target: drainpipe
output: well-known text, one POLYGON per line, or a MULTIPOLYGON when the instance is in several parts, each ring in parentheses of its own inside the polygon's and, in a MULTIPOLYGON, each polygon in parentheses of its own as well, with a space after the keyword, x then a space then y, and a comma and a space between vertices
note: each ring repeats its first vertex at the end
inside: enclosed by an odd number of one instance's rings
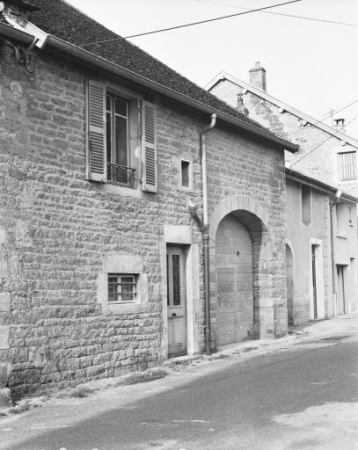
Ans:
POLYGON ((336 198, 329 202, 330 214, 331 241, 331 254, 332 276, 332 285, 333 297, 334 317, 337 316, 337 300, 336 279, 336 275, 335 252, 335 240, 334 238, 336 229, 333 214, 333 209, 339 202, 342 192, 341 190, 338 190, 336 194, 336 198))
POLYGON ((205 312, 205 346, 207 355, 211 355, 211 339, 210 306, 210 269, 209 246, 209 231, 208 208, 207 183, 207 167, 205 139, 206 133, 214 128, 216 124, 216 114, 212 114, 211 119, 211 123, 200 132, 200 149, 202 172, 203 207, 203 221, 201 221, 197 214, 195 205, 189 205, 189 212, 197 224, 199 229, 202 233, 203 243, 204 271, 204 290, 205 312))
POLYGON ((330 202, 329 205, 330 213, 330 217, 331 239, 331 262, 332 278, 332 282, 333 304, 333 312, 334 318, 337 314, 336 286, 335 279, 335 247, 334 249, 335 243, 334 239, 333 218, 333 208, 335 204, 335 202, 330 202))

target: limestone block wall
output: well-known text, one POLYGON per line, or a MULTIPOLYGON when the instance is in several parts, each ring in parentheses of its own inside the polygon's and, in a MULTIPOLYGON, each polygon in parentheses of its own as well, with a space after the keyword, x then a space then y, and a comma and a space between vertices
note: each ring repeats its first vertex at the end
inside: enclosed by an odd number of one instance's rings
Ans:
MULTIPOLYGON (((199 133, 210 119, 157 96, 149 96, 156 106, 159 178, 158 194, 143 193, 139 190, 130 194, 104 184, 85 181, 85 79, 93 74, 74 64, 58 60, 55 56, 38 55, 35 73, 30 74, 16 61, 12 46, 0 44, 0 363, 2 387, 9 386, 16 396, 52 385, 62 387, 97 378, 113 376, 158 365, 166 358, 164 319, 163 315, 166 283, 163 277, 164 228, 170 226, 191 228, 190 242, 201 259, 201 235, 188 215, 188 200, 201 206, 201 174, 199 148, 199 133), (103 276, 113 262, 124 259, 139 269, 143 291, 140 303, 126 308, 113 310, 103 308, 102 298, 103 276), (182 158, 191 162, 191 185, 185 189, 180 186, 180 163, 182 158)), ((264 334, 279 335, 286 333, 284 245, 285 233, 284 202, 284 168, 282 151, 219 124, 208 139, 210 212, 229 197, 247 196, 252 203, 234 203, 233 208, 264 210, 263 216, 269 239, 269 258, 257 259, 263 270, 255 277, 257 296, 263 296, 258 320, 267 325, 264 334)), ((198 278, 199 293, 193 306, 193 335, 197 341, 195 347, 202 351, 204 342, 203 271, 200 263, 195 273, 198 278)), ((215 304, 215 277, 213 287, 215 304)))
MULTIPOLYGON (((349 152, 357 149, 346 143, 343 147, 341 140, 310 123, 274 104, 247 90, 243 96, 244 106, 249 110, 250 117, 284 138, 296 143, 300 146, 300 151, 296 154, 286 153, 286 160, 287 166, 304 173, 314 178, 332 185, 340 185, 344 190, 352 195, 358 195, 358 187, 356 181, 339 182, 338 173, 337 151, 349 152)), ((223 80, 215 85, 211 90, 212 93, 225 101, 232 106, 236 107, 237 95, 242 90, 240 86, 228 80, 223 80)))
MULTIPOLYGON (((286 279, 285 245, 286 231, 284 158, 282 152, 259 141, 252 141, 242 134, 239 139, 218 128, 217 133, 211 132, 207 137, 209 153, 208 158, 208 182, 210 186, 209 197, 211 215, 210 224, 211 241, 215 244, 216 232, 221 220, 230 212, 238 212, 238 217, 250 232, 253 245, 254 283, 254 292, 255 336, 260 338, 277 337, 283 335, 287 332, 286 279)), ((215 311, 218 295, 215 253, 214 245, 211 251, 212 308, 214 325, 216 320, 215 311)))

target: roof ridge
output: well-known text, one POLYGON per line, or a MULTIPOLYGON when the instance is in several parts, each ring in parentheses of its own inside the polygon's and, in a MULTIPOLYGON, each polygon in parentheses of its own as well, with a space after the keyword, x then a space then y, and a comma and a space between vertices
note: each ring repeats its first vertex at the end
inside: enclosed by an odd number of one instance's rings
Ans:
POLYGON ((352 136, 346 134, 324 123, 323 120, 319 120, 308 114, 281 100, 261 89, 249 83, 244 81, 237 77, 223 70, 221 71, 206 84, 205 88, 209 90, 222 80, 225 79, 235 84, 242 84, 245 89, 249 90, 258 96, 261 96, 281 107, 289 111, 293 114, 305 120, 315 126, 319 127, 324 131, 331 134, 341 140, 345 140, 352 145, 358 146, 358 139, 352 136))

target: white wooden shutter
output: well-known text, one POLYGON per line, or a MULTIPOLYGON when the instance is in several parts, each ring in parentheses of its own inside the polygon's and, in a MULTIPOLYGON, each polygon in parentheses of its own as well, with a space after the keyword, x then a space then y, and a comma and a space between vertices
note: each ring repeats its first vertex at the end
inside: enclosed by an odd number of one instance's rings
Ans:
POLYGON ((89 79, 87 87, 87 142, 86 151, 87 149, 86 160, 87 164, 86 169, 86 177, 91 180, 103 182, 106 181, 106 176, 107 172, 106 167, 106 151, 105 128, 105 89, 102 84, 89 79))
POLYGON ((143 166, 143 171, 142 188, 144 191, 156 193, 157 191, 158 178, 157 169, 157 160, 156 137, 156 118, 154 105, 145 101, 143 103, 143 112, 142 110, 143 118, 142 123, 143 127, 142 134, 142 144, 143 166))

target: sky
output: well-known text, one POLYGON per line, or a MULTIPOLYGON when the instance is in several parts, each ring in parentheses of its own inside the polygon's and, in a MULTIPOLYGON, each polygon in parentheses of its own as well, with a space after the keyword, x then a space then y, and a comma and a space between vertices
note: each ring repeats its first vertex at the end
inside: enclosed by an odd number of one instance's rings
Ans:
MULTIPOLYGON (((248 83, 248 73, 257 60, 267 71, 267 93, 320 121, 328 116, 324 123, 332 125, 331 111, 346 108, 334 117, 346 119, 347 134, 358 139, 358 0, 301 0, 294 3, 266 10, 155 34, 127 39, 203 88, 222 70, 248 83)), ((126 37, 146 32, 243 12, 285 2, 289 0, 71 0, 65 0, 121 36, 126 37)))

